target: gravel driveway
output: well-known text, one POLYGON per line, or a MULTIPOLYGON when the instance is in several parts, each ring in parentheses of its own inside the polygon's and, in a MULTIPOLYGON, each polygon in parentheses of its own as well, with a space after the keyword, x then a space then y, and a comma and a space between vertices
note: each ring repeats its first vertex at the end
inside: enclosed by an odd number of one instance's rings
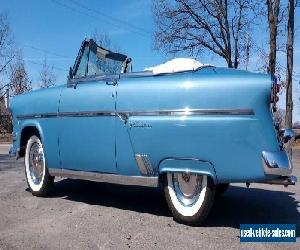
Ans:
MULTIPOLYGON (((227 249, 231 248, 266 249, 281 248, 300 249, 299 243, 285 244, 247 244, 239 242, 239 227, 241 223, 297 223, 297 234, 299 238, 300 211, 299 204, 300 199, 299 184, 285 188, 281 186, 257 184, 252 184, 249 189, 242 185, 232 185, 222 198, 216 201, 212 211, 203 227, 190 227, 174 222, 167 207, 162 190, 153 188, 139 187, 129 187, 117 185, 85 181, 56 178, 55 189, 49 198, 34 197, 28 192, 21 159, 16 161, 0 153, 0 249, 12 249, 16 248, 29 249, 79 249, 134 248, 189 249, 210 248, 227 249)), ((300 150, 295 150, 294 155, 294 174, 300 177, 300 150)))

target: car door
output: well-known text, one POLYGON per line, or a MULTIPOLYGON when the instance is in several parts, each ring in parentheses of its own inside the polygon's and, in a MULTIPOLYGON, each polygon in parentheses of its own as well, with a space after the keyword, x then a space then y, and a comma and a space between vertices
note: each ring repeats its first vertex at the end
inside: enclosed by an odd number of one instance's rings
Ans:
POLYGON ((88 43, 83 45, 80 62, 78 64, 75 79, 70 80, 68 86, 63 89, 59 106, 60 127, 59 138, 59 150, 61 165, 63 169, 110 173, 116 173, 115 140, 115 123, 116 83, 117 77, 111 77, 108 79, 104 76, 93 77, 88 71, 88 67, 89 57, 92 57, 88 43))

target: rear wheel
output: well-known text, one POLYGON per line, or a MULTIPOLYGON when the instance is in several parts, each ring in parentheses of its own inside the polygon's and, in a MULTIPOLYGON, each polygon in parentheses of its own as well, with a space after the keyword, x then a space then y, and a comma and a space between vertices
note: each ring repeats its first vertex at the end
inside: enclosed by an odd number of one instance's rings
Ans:
POLYGON ((43 146, 41 141, 36 135, 32 135, 29 139, 26 146, 25 157, 25 173, 28 186, 33 195, 38 196, 44 196, 48 194, 53 185, 54 181, 54 177, 49 175, 48 170, 46 166, 43 146))
POLYGON ((204 221, 208 214, 210 210, 213 203, 215 190, 215 186, 211 178, 205 175, 192 174, 180 173, 167 173, 164 183, 164 189, 167 202, 175 220, 181 223, 191 225, 199 225, 204 221))

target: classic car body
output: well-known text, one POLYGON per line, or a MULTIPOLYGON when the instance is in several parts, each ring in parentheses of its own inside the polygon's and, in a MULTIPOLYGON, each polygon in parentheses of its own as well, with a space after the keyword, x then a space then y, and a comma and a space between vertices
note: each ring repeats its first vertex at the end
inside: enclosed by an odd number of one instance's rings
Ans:
MULTIPOLYGON (((279 131, 274 126, 271 109, 276 101, 271 101, 274 85, 269 75, 209 66, 204 66, 196 70, 176 73, 155 75, 151 72, 103 73, 89 74, 89 62, 79 76, 75 76, 84 55, 84 48, 92 48, 91 41, 87 40, 83 44, 67 84, 43 90, 39 90, 13 98, 11 107, 14 127, 14 144, 11 152, 19 157, 24 156, 28 139, 35 133, 40 139, 44 148, 45 164, 51 176, 62 176, 137 185, 156 186, 160 184, 165 173, 183 173, 209 176, 215 185, 223 183, 244 182, 256 182, 275 183, 287 185, 295 183, 295 177, 291 176, 292 166, 283 148, 293 140, 293 134, 291 130, 279 131)), ((113 54, 124 65, 130 61, 125 55, 113 54)))

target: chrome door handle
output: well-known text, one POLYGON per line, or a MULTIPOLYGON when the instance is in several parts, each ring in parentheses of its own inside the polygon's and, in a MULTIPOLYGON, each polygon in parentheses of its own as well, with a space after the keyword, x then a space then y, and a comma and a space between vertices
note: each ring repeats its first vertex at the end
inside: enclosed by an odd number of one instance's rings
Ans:
POLYGON ((117 85, 117 81, 115 80, 111 81, 106 81, 106 85, 112 85, 113 86, 117 85))

